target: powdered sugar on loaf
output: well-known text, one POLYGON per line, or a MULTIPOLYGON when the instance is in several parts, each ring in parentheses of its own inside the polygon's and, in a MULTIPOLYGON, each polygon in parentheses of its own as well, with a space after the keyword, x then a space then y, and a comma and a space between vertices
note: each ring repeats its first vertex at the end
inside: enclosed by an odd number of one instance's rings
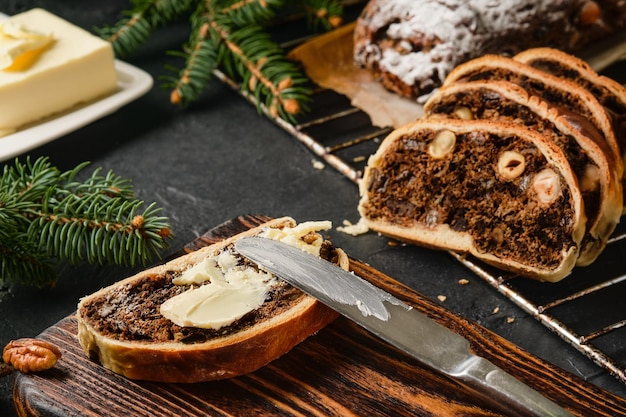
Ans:
POLYGON ((486 53, 513 54, 530 47, 541 46, 550 46, 568 50, 574 50, 623 26, 626 13, 626 5, 613 1, 608 1, 593 20, 581 17, 584 8, 579 0, 561 0, 548 2, 537 0, 522 0, 514 2, 498 0, 370 0, 359 19, 354 34, 354 55, 356 63, 363 67, 372 69, 380 78, 384 86, 404 96, 418 97, 428 93, 439 86, 446 76, 456 65, 486 53), (603 13, 610 14, 610 19, 603 19, 603 13))

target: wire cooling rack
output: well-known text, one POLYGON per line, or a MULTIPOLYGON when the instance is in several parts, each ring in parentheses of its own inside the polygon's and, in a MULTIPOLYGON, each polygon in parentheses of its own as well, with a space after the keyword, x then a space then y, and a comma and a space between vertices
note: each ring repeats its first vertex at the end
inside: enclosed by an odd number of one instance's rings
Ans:
MULTIPOLYGON (((623 306, 626 299, 626 236, 626 223, 622 222, 617 228, 604 251, 591 266, 575 269, 571 276, 558 283, 545 284, 503 272, 472 257, 451 252, 451 256, 468 268, 529 314, 558 335, 595 363, 626 384, 626 310, 623 306)), ((377 150, 380 142, 392 130, 374 127, 365 113, 351 105, 349 99, 330 90, 319 88, 314 90, 310 111, 296 125, 272 116, 262 104, 258 104, 254 96, 241 92, 237 81, 229 78, 219 71, 214 74, 262 111, 272 120, 332 167, 357 184, 360 179, 368 157, 377 150)), ((283 45, 287 50, 309 39, 304 36, 285 40, 283 45)), ((348 7, 357 6, 364 1, 348 1, 348 7)), ((294 21, 289 19, 282 23, 294 25, 294 21)), ((277 33, 286 33, 277 26, 277 33)))

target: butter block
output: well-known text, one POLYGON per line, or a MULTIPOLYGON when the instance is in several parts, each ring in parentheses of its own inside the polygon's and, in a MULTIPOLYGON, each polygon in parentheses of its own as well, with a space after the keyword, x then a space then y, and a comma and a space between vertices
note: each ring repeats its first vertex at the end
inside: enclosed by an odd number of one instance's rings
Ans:
POLYGON ((14 16, 5 21, 12 28, 20 28, 20 31, 0 34, 0 54, 9 51, 14 54, 16 44, 27 44, 21 57, 10 56, 18 65, 12 65, 0 71, 0 136, 4 136, 33 123, 113 93, 117 87, 117 79, 114 62, 114 54, 110 43, 42 9, 37 8, 14 16), (40 38, 41 34, 52 37, 51 42, 43 43, 38 50, 28 38, 29 34, 35 34, 35 38, 40 38), (14 38, 8 35, 16 32, 23 33, 22 38, 14 38))

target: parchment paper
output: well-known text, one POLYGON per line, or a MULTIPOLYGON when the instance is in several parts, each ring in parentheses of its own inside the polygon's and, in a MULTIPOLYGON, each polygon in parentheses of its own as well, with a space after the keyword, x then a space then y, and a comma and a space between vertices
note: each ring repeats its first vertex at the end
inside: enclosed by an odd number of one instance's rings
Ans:
POLYGON ((374 126, 395 128, 421 117, 424 108, 414 100, 402 97, 383 88, 381 84, 376 80, 369 70, 359 68, 354 64, 353 53, 353 40, 352 36, 355 24, 353 23, 314 38, 290 52, 290 58, 303 64, 307 76, 319 86, 333 90, 350 98, 352 105, 368 114, 374 126))
MULTIPOLYGON (((395 128, 423 116, 423 106, 411 99, 401 97, 384 89, 368 70, 359 68, 353 62, 353 34, 355 23, 351 23, 326 34, 316 37, 290 52, 291 58, 302 63, 309 78, 320 86, 344 95, 351 99, 351 104, 368 114, 374 126, 395 128)), ((600 71, 619 60, 626 59, 626 31, 623 31, 581 50, 577 55, 588 62, 596 71, 600 71)))

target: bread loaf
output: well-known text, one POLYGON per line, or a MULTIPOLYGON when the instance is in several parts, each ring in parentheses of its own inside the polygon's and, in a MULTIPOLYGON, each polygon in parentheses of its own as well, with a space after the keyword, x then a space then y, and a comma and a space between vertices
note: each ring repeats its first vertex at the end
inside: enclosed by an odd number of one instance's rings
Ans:
POLYGON ((486 119, 520 124, 542 134, 562 149, 576 175, 583 200, 587 220, 585 237, 582 242, 577 265, 584 266, 593 262, 602 251, 620 219, 623 207, 621 181, 616 172, 615 163, 601 134, 582 117, 530 94, 524 89, 515 84, 505 81, 482 80, 480 81, 458 82, 447 85, 439 89, 425 104, 425 116, 431 118, 438 116, 471 119, 486 119))
POLYGON ((540 280, 557 281, 568 275, 576 263, 585 230, 584 204, 575 175, 563 151, 543 135, 521 125, 502 121, 425 118, 397 129, 386 137, 375 154, 370 157, 360 187, 359 211, 364 221, 371 229, 407 242, 429 247, 470 253, 490 264, 540 280))
POLYGON ((554 1, 524 0, 514 2, 498 0, 441 0, 370 0, 358 20, 354 33, 354 59, 358 65, 372 70, 386 88, 404 96, 419 97, 438 87, 454 67, 468 60, 487 54, 512 55, 525 49, 543 46, 558 48, 570 52, 577 50, 593 41, 614 33, 624 27, 626 12, 626 3, 620 0, 558 0, 554 1))
POLYGON ((163 265, 146 270, 83 298, 78 305, 78 339, 87 355, 107 368, 131 379, 187 383, 227 378, 252 372, 279 357, 332 321, 338 314, 311 297, 259 269, 256 265, 234 252, 233 242, 241 236, 258 235, 289 241, 343 267, 348 268, 348 257, 339 249, 335 248, 316 231, 329 227, 328 222, 311 222, 298 225, 290 218, 281 218, 269 222, 231 238, 175 259, 163 265), (212 292, 212 285, 218 295, 189 304, 188 297, 207 289, 212 292), (259 301, 259 305, 242 305, 253 299, 259 301), (219 308, 220 304, 226 304, 224 315, 219 308), (208 305, 209 314, 203 310, 208 305), (232 311, 241 306, 242 311, 232 311))

